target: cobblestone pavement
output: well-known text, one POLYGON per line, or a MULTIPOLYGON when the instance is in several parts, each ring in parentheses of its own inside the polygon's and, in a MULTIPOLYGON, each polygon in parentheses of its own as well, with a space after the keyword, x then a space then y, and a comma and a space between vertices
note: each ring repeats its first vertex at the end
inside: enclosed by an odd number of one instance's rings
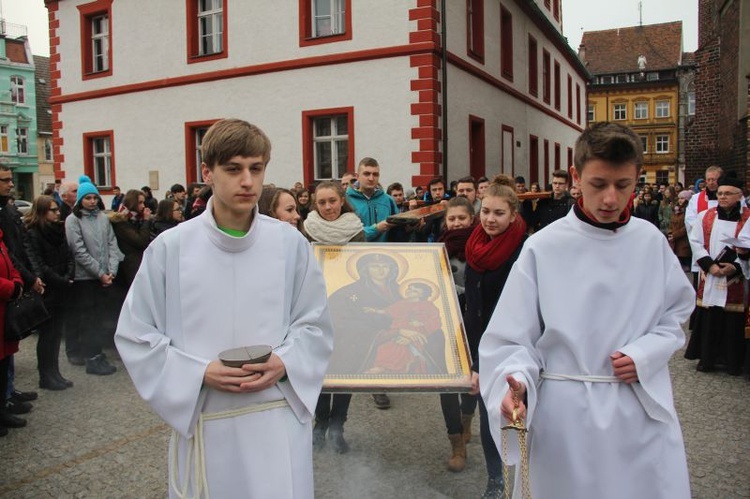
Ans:
MULTIPOLYGON (((61 392, 40 391, 26 428, 15 430, 0 440, 0 496, 12 498, 155 498, 167 496, 167 446, 169 430, 138 397, 120 361, 114 360, 119 372, 107 377, 86 376, 83 369, 62 361, 64 374, 75 382, 74 388, 61 392)), ((455 474, 444 470, 450 448, 440 410, 438 395, 428 394, 392 395, 393 408, 385 411, 376 410, 370 396, 360 395, 353 399, 345 434, 353 450, 344 456, 327 449, 315 454, 316 497, 322 498, 381 497, 436 498, 469 498, 481 496, 487 478, 478 437, 471 440, 466 471, 455 474)), ((681 417, 688 455, 693 498, 750 498, 750 381, 721 374, 696 373, 694 362, 684 360, 679 352, 671 362, 677 409, 681 417)), ((24 390, 36 389, 34 338, 28 338, 16 358, 17 386, 24 390)), ((478 433, 478 422, 475 418, 473 431, 478 433)), ((116 353, 108 351, 109 358, 116 358, 116 353)))

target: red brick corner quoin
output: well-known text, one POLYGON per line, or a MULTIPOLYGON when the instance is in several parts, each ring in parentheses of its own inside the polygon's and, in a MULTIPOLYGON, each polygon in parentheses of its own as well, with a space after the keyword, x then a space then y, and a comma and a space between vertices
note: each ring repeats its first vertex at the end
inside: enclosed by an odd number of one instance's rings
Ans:
POLYGON ((416 8, 409 10, 409 21, 416 21, 415 30, 410 33, 410 44, 427 43, 432 44, 432 52, 410 56, 410 65, 416 72, 416 79, 410 80, 410 89, 418 95, 411 105, 411 115, 419 117, 418 125, 412 128, 411 137, 415 142, 416 148, 411 155, 411 162, 419 165, 419 174, 412 176, 412 186, 426 186, 431 179, 441 174, 441 165, 443 157, 440 147, 442 139, 441 121, 442 111, 440 102, 442 89, 439 74, 441 67, 441 60, 438 55, 441 47, 440 34, 437 30, 440 23, 440 13, 437 9, 437 0, 418 0, 416 8))
MULTIPOLYGON (((60 56, 59 47, 60 41, 58 30, 60 22, 57 18, 59 6, 57 1, 48 0, 44 3, 48 10, 50 45, 50 86, 51 90, 50 97, 61 96, 60 79, 60 56)), ((62 104, 55 104, 51 105, 52 117, 53 166, 55 179, 65 179, 65 172, 61 169, 64 162, 64 156, 62 152, 63 140, 61 136, 62 123, 60 115, 62 108, 62 104)))

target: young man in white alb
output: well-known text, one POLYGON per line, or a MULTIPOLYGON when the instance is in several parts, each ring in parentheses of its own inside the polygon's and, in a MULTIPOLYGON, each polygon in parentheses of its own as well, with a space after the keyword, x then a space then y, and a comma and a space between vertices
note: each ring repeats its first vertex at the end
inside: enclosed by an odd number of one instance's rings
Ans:
POLYGON ((272 498, 313 498, 313 483, 311 422, 332 347, 332 325, 328 313, 324 280, 305 238, 290 225, 258 214, 257 206, 270 153, 270 141, 260 129, 241 120, 221 120, 209 129, 203 141, 203 179, 214 191, 203 214, 159 235, 150 245, 123 306, 116 335, 116 345, 140 395, 173 429, 170 450, 169 497, 272 498), (270 345, 274 351, 266 362, 235 367, 224 366, 217 356, 224 350, 253 345, 270 345))
MULTIPOLYGON (((529 238, 513 268, 479 347, 481 391, 487 406, 494 439, 500 449, 502 425, 508 424, 515 407, 528 428, 531 497, 566 499, 631 499, 637 497, 656 499, 688 499, 690 495, 688 471, 680 426, 673 402, 667 361, 684 343, 682 324, 693 310, 694 292, 662 233, 650 223, 631 217, 627 206, 639 176, 643 158, 640 138, 632 130, 618 124, 601 122, 587 129, 577 141, 573 181, 580 184, 582 197, 566 216, 529 238)), ((509 447, 509 465, 519 462, 519 449, 513 435, 509 447)), ((523 473, 516 472, 516 497, 520 497, 519 480, 523 473)))

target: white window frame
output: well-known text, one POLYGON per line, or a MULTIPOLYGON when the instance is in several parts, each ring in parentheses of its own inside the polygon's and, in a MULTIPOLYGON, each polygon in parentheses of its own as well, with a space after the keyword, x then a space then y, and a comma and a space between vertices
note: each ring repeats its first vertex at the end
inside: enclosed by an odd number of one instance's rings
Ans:
POLYGON ((634 102, 634 119, 639 120, 648 119, 648 102, 644 101, 634 102))
POLYGON ((688 116, 694 116, 695 114, 696 102, 696 98, 695 91, 689 91, 688 94, 688 101, 687 112, 688 116))
POLYGON ((18 155, 27 155, 29 151, 28 142, 28 128, 24 127, 20 127, 16 129, 17 139, 18 155))
POLYGON ((657 100, 655 104, 655 118, 669 118, 671 114, 671 108, 669 100, 657 100))
POLYGON ((91 17, 90 21, 91 25, 92 63, 92 71, 95 73, 109 71, 109 18, 108 14, 102 14, 91 17))
POLYGON ((53 161, 53 147, 52 140, 50 139, 45 139, 44 144, 44 160, 49 162, 53 161))
POLYGON ((659 73, 657 72, 650 72, 646 74, 646 80, 649 81, 658 81, 659 79, 659 73))
POLYGON ((656 145, 655 152, 658 154, 666 154, 670 152, 669 148, 670 148, 670 135, 656 135, 656 145), (666 149, 664 148, 666 144, 666 149))
POLYGON ((316 180, 340 179, 347 170, 349 139, 349 126, 347 114, 321 116, 313 118, 312 128, 313 134, 314 176, 316 180), (324 144, 329 142, 331 153, 331 176, 323 176, 321 173, 321 167, 318 155, 318 144, 324 144), (318 123, 323 120, 330 120, 330 135, 318 136, 318 123), (338 121, 341 117, 347 124, 347 134, 341 134, 338 131, 338 121), (341 142, 347 154, 347 160, 339 161, 338 150, 341 142))
POLYGON ((4 153, 6 154, 10 152, 9 145, 9 129, 8 125, 0 125, 0 153, 4 153))
POLYGON ((316 38, 320 37, 338 35, 346 33, 346 0, 311 0, 312 37, 316 38), (318 1, 328 4, 330 14, 318 14, 317 10, 318 1), (328 20, 330 28, 326 31, 319 26, 319 23, 328 20))
POLYGON ((25 104, 25 82, 24 78, 20 76, 15 75, 10 77, 10 87, 11 101, 15 104, 25 104))
POLYGON ((203 161, 202 156, 202 142, 204 138, 206 133, 210 127, 206 126, 207 127, 199 127, 193 129, 193 138, 195 150, 196 179, 200 182, 203 182, 202 171, 201 165, 203 161))
POLYGON ((595 122, 595 105, 592 104, 587 106, 587 121, 590 123, 595 122))
POLYGON ((627 103, 614 103, 613 106, 613 114, 614 120, 622 121, 623 120, 627 120, 627 103))
POLYGON ((223 4, 222 0, 194 0, 198 2, 197 14, 198 32, 198 55, 203 56, 217 54, 223 52, 223 4))
POLYGON ((640 136, 643 148, 643 153, 648 153, 648 136, 644 136, 642 135, 640 136))
POLYGON ((102 137, 91 137, 90 144, 92 155, 92 163, 93 177, 94 184, 98 186, 109 187, 112 185, 112 152, 110 139, 107 135, 102 137), (97 151, 97 144, 102 144, 101 151, 97 151))

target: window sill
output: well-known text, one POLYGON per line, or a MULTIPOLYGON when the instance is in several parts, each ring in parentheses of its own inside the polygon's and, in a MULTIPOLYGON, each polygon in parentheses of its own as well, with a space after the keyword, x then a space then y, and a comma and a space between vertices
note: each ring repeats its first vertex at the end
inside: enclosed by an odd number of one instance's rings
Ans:
POLYGON ((470 49, 467 53, 468 56, 483 65, 484 65, 485 61, 483 52, 482 54, 471 50, 470 49))
POLYGON ((211 54, 199 55, 189 55, 187 61, 188 64, 198 63, 226 58, 228 57, 227 51, 223 51, 211 54))
POLYGON ((84 73, 83 76, 83 80, 95 79, 98 78, 107 77, 112 75, 112 71, 111 69, 109 70, 102 71, 96 72, 84 73))
POLYGON ((300 38, 300 46, 302 47, 329 43, 333 43, 350 40, 352 39, 351 29, 343 33, 337 34, 327 35, 314 37, 308 36, 300 38))

